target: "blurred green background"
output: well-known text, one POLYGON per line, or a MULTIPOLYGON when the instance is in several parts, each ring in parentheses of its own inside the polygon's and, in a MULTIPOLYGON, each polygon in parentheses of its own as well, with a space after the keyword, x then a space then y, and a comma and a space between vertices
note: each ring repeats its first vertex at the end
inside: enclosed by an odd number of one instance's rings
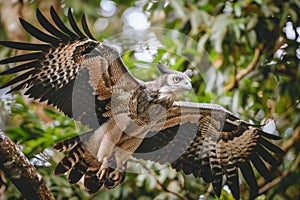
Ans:
MULTIPOLYGON (((300 56, 300 2, 296 0, 286 1, 252 0, 238 1, 189 1, 179 0, 167 1, 147 0, 135 1, 85 0, 47 1, 25 0, 0 0, 0 40, 26 41, 37 42, 34 38, 25 33, 17 18, 21 17, 33 24, 39 26, 35 16, 36 7, 49 17, 49 9, 52 4, 67 24, 66 11, 71 6, 78 21, 84 12, 87 17, 90 28, 96 39, 112 43, 125 32, 136 33, 137 29, 153 27, 164 28, 162 35, 170 33, 169 37, 159 38, 161 49, 151 49, 158 38, 154 36, 154 41, 148 38, 139 43, 139 38, 130 37, 137 46, 124 47, 122 55, 125 62, 134 75, 144 80, 151 80, 159 75, 154 64, 160 60, 173 68, 181 71, 187 68, 193 69, 195 73, 192 79, 194 93, 183 97, 182 100, 201 102, 208 102, 220 104, 244 120, 257 124, 268 124, 267 130, 280 135, 283 139, 275 143, 286 151, 279 168, 272 170, 274 180, 267 184, 264 179, 258 176, 261 194, 257 199, 300 199, 300 172, 299 168, 300 156, 299 151, 300 145, 300 66, 299 62, 300 56)), ((29 100, 21 94, 5 95, 4 88, 0 93, 0 128, 4 130, 14 142, 20 145, 25 154, 37 168, 57 199, 182 199, 215 199, 211 186, 201 179, 175 172, 167 165, 161 166, 151 162, 132 161, 130 168, 138 165, 150 170, 150 173, 129 173, 124 184, 109 191, 102 191, 90 197, 84 190, 81 184, 69 185, 65 176, 53 176, 53 170, 56 164, 63 155, 53 150, 52 145, 61 140, 80 132, 74 122, 49 106, 29 100)), ((7 189, 0 199, 20 199, 23 197, 9 181, 7 189)), ((0 59, 23 52, 0 47, 0 59)), ((241 199, 248 199, 249 189, 241 177, 241 199)), ((234 199, 225 185, 220 199, 234 199)), ((0 85, 13 77, 0 77, 0 85)), ((1 71, 12 66, 0 66, 1 71)))

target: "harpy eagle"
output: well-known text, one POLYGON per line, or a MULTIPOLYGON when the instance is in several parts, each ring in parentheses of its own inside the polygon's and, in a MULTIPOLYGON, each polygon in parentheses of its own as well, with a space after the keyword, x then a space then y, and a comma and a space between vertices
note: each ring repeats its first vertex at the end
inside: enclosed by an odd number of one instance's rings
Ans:
POLYGON ((85 17, 81 17, 84 34, 77 25, 71 11, 68 12, 68 18, 72 29, 68 28, 59 17, 52 6, 50 12, 54 24, 51 24, 38 9, 36 13, 39 22, 46 32, 44 32, 22 19, 20 21, 25 30, 34 37, 45 43, 39 44, 26 43, 7 41, 1 41, 0 44, 10 48, 31 51, 26 54, 15 56, 1 60, 0 64, 21 63, 14 67, 0 73, 0 75, 18 74, 15 78, 2 85, 1 88, 11 86, 8 94, 25 88, 25 94, 41 102, 45 101, 73 119, 88 127, 90 131, 81 135, 67 139, 56 144, 54 148, 60 151, 69 151, 66 155, 58 164, 55 170, 55 174, 59 175, 70 171, 68 178, 70 183, 75 183, 84 177, 84 185, 89 193, 94 193, 103 188, 110 189, 122 183, 125 179, 127 162, 131 156, 139 159, 150 160, 161 163, 169 163, 175 170, 203 178, 207 183, 211 182, 216 195, 220 196, 224 178, 233 195, 238 200, 240 195, 239 186, 238 170, 239 168, 251 190, 251 198, 258 195, 258 185, 253 170, 253 166, 267 181, 272 179, 266 163, 274 167, 279 165, 273 154, 283 154, 282 149, 270 142, 270 138, 278 141, 279 137, 262 131, 259 127, 241 120, 219 105, 184 102, 176 102, 178 95, 192 89, 191 81, 192 71, 188 70, 183 73, 169 69, 164 65, 158 62, 157 67, 161 75, 155 81, 145 82, 137 79, 130 74, 117 51, 101 42, 95 40, 88 28, 85 17))

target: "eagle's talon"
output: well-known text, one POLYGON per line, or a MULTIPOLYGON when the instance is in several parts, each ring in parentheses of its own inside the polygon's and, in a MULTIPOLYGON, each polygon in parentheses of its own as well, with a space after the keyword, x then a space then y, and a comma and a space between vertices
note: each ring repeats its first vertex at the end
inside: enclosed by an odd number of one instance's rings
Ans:
POLYGON ((98 174, 96 174, 100 181, 101 180, 105 180, 107 178, 108 174, 108 168, 107 167, 103 167, 103 165, 102 165, 97 173, 98 174))
POLYGON ((126 174, 125 170, 114 169, 109 175, 105 183, 105 188, 107 189, 111 189, 119 185, 125 180, 125 176, 126 174))
POLYGON ((191 91, 192 87, 191 81, 192 71, 188 70, 183 73, 170 69, 159 62, 157 68, 161 75, 156 80, 147 82, 137 79, 130 74, 118 52, 104 43, 96 41, 88 29, 86 20, 82 17, 82 23, 85 34, 78 29, 70 8, 67 14, 74 32, 65 27, 52 6, 50 12, 54 25, 37 9, 37 18, 41 25, 47 29, 45 33, 27 22, 21 19, 21 23, 27 32, 45 43, 41 44, 32 44, 8 41, 0 41, 0 45, 15 49, 35 51, 37 52, 14 56, 0 60, 0 65, 25 62, 17 66, 0 72, 0 76, 19 73, 16 77, 0 86, 0 89, 11 86, 7 94, 23 89, 30 98, 38 99, 56 107, 66 115, 93 129, 81 136, 76 136, 65 140, 54 147, 58 151, 72 150, 60 161, 55 170, 55 174, 59 175, 70 171, 69 178, 70 183, 78 182, 84 175, 84 185, 90 193, 94 193, 103 188, 111 189, 121 184, 125 178, 126 164, 131 155, 141 159, 156 161, 162 164, 170 161, 175 155, 172 150, 178 150, 184 147, 184 152, 180 155, 182 159, 172 162, 172 167, 187 174, 201 175, 206 182, 213 182, 213 188, 218 196, 221 194, 223 176, 227 177, 227 183, 235 199, 239 199, 238 167, 245 174, 249 176, 246 180, 251 189, 250 200, 258 195, 258 188, 255 175, 252 169, 252 163, 263 178, 270 179, 269 170, 263 161, 269 162, 271 168, 279 165, 273 153, 284 155, 284 151, 278 146, 271 143, 271 139, 278 140, 280 137, 264 132, 261 127, 246 123, 219 105, 187 102, 176 102, 178 95, 185 91, 191 91), (166 153, 153 152, 163 144, 168 144, 171 140, 173 144, 166 146, 166 153), (175 132, 184 141, 178 141, 169 136, 171 132, 175 132), (74 107, 74 96, 79 97, 80 108, 74 107), (154 131, 159 131, 154 140, 148 138, 154 131), (108 158, 115 156, 115 162, 108 162, 108 158), (94 105, 95 113, 89 109, 88 105, 94 105), (152 152, 151 156, 147 156, 141 152, 152 152), (73 87, 75 77, 78 84, 73 87), (111 168, 116 163, 117 169, 111 168), (94 117, 99 124, 95 125, 94 117), (77 111, 73 114, 73 107, 77 111), (200 166, 194 167, 195 163, 200 166), (179 127, 181 131, 177 132, 179 127))
POLYGON ((115 169, 117 170, 115 170, 111 173, 109 174, 109 178, 114 181, 118 180, 120 176, 120 174, 119 170, 115 169))
POLYGON ((99 179, 100 180, 104 180, 104 182, 107 178, 109 173, 109 163, 107 157, 104 157, 102 162, 101 166, 98 171, 97 174, 96 174, 99 179))

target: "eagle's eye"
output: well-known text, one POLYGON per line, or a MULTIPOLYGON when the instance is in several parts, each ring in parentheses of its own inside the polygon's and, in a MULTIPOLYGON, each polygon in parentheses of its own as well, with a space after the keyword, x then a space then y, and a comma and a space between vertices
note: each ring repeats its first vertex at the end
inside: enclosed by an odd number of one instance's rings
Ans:
POLYGON ((180 77, 176 76, 174 78, 173 76, 173 81, 174 83, 178 83, 181 79, 180 77))

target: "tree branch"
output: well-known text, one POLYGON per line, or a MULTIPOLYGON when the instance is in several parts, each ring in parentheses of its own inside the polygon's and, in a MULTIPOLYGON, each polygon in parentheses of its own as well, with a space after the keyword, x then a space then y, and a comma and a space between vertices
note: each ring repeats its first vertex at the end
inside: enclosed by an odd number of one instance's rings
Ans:
POLYGON ((3 172, 0 170, 0 197, 5 193, 7 186, 7 181, 5 177, 3 172))
POLYGON ((300 142, 300 125, 298 125, 294 130, 294 131, 291 138, 290 138, 283 144, 281 148, 286 152, 290 150, 289 149, 293 147, 295 144, 300 142))
POLYGON ((298 155, 291 167, 285 171, 278 177, 272 181, 268 183, 259 189, 259 194, 262 194, 266 192, 271 188, 280 182, 291 173, 297 170, 298 165, 299 167, 300 159, 300 154, 298 154, 298 155))
POLYGON ((6 177, 10 179, 12 182, 24 196, 27 199, 53 200, 55 199, 53 195, 49 189, 46 185, 42 177, 28 160, 24 154, 21 151, 4 133, 0 128, 0 169, 5 173, 6 177))
MULTIPOLYGON (((290 174, 296 170, 300 162, 300 154, 299 154, 293 163, 291 167, 283 171, 280 176, 279 176, 268 183, 265 182, 267 181, 263 178, 261 178, 258 180, 259 186, 260 184, 259 195, 265 193, 272 187, 277 184, 290 174)), ((288 152, 292 147, 297 146, 297 142, 298 144, 300 140, 300 125, 298 125, 295 129, 291 138, 290 138, 280 147, 286 152, 288 152)))
POLYGON ((212 183, 210 183, 208 188, 203 199, 201 200, 208 200, 210 196, 213 191, 213 187, 212 183))
POLYGON ((248 66, 237 74, 234 78, 234 80, 230 81, 226 86, 225 84, 224 90, 227 91, 232 90, 237 85, 240 80, 246 76, 249 72, 253 70, 259 59, 260 52, 261 52, 259 48, 256 48, 254 54, 252 61, 250 62, 248 66))

